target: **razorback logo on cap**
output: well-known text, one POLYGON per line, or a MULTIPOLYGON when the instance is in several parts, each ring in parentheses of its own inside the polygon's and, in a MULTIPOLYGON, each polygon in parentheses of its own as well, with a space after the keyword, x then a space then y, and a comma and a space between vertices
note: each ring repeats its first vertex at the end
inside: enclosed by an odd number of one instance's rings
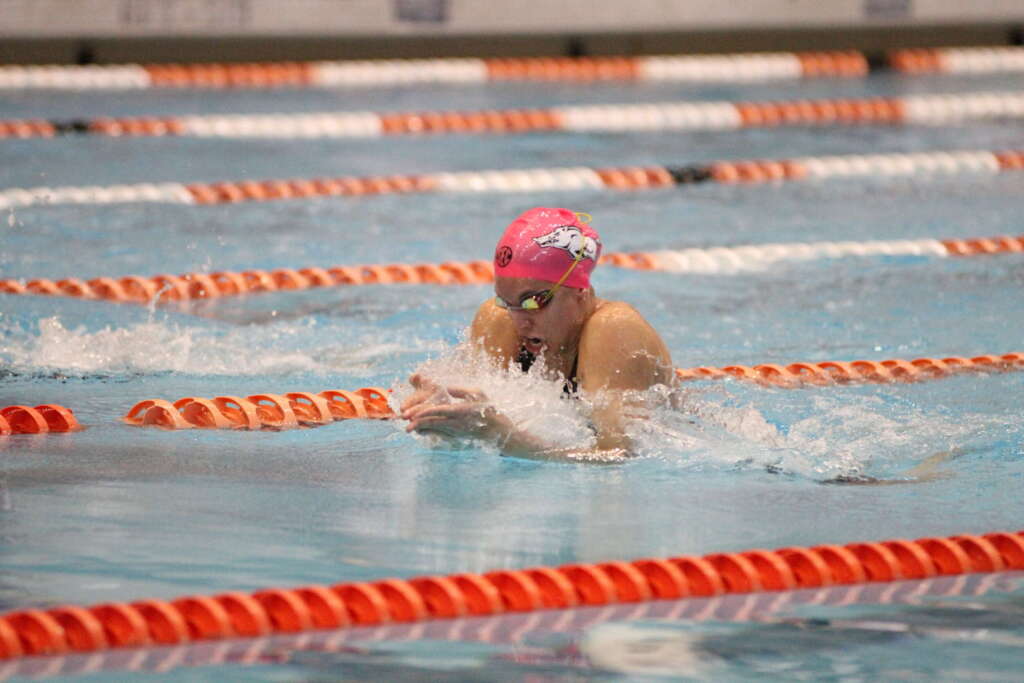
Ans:
POLYGON ((553 231, 532 240, 539 246, 559 248, 568 251, 574 260, 588 259, 595 260, 599 243, 593 238, 583 234, 579 227, 572 225, 557 226, 553 231))

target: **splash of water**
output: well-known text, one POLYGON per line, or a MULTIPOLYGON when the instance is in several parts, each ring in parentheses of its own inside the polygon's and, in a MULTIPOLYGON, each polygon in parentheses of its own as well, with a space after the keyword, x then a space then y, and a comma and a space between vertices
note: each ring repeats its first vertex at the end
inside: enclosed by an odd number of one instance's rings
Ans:
MULTIPOLYGON (((632 454, 641 458, 656 458, 687 468, 732 468, 739 462, 750 462, 754 456, 778 445, 780 437, 777 430, 754 408, 728 408, 703 401, 696 393, 658 384, 645 392, 633 392, 625 399, 626 433, 630 440, 632 454)), ((517 427, 549 444, 552 449, 569 448, 584 450, 595 447, 596 437, 590 418, 594 408, 617 397, 605 393, 568 401, 563 392, 563 381, 544 379, 543 359, 539 358, 528 374, 516 368, 502 368, 483 353, 464 343, 451 348, 418 368, 417 373, 442 386, 482 390, 488 401, 517 427)), ((450 440, 430 435, 420 435, 430 447, 455 447, 476 446, 490 452, 498 452, 494 444, 450 440)), ((394 405, 399 405, 413 394, 413 388, 404 381, 393 386, 394 405)), ((763 464, 777 459, 774 455, 763 464)))
MULTIPOLYGON (((517 427, 542 438, 554 448, 593 447, 594 439, 585 415, 573 401, 565 400, 561 383, 542 378, 542 360, 538 360, 537 371, 523 374, 518 368, 502 369, 485 355, 466 344, 450 347, 439 356, 426 362, 415 372, 442 386, 477 389, 484 392, 487 400, 500 412, 507 416, 517 427)), ((408 383, 400 382, 393 387, 393 401, 397 406, 412 396, 414 389, 408 383)), ((419 435, 429 446, 458 445, 431 435, 419 435)), ((492 444, 477 444, 491 451, 496 450, 492 444)))
POLYGON ((250 353, 251 343, 247 343, 236 334, 218 338, 208 331, 181 327, 172 323, 150 321, 117 328, 106 327, 96 331, 89 331, 81 326, 69 329, 55 316, 41 319, 38 324, 39 334, 10 345, 6 349, 11 365, 19 371, 57 371, 71 375, 95 373, 140 374, 171 372, 211 375, 240 375, 290 372, 315 369, 316 363, 303 352, 261 354, 250 353))
MULTIPOLYGON (((902 407, 875 395, 798 393, 790 399, 798 415, 775 425, 763 412, 780 398, 749 387, 718 385, 713 388, 672 388, 659 385, 635 396, 626 430, 635 457, 664 463, 673 469, 694 472, 743 470, 775 473, 818 481, 878 475, 884 477, 895 476, 963 439, 963 426, 940 415, 925 414, 909 405, 902 407)), ((561 382, 542 379, 542 373, 499 368, 490 359, 463 344, 451 348, 416 370, 437 384, 482 390, 490 402, 517 426, 557 448, 589 448, 596 440, 587 415, 601 396, 566 401, 561 382)), ((437 437, 420 436, 429 446, 452 448, 482 447, 486 452, 498 452, 494 444, 455 442, 437 437)), ((412 395, 413 389, 403 381, 393 387, 396 407, 412 395)))

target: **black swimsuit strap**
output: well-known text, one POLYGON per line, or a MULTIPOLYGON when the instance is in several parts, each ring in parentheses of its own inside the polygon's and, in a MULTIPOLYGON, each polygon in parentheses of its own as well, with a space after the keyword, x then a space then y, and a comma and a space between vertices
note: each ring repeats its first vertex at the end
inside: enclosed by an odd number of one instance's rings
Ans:
MULTIPOLYGON (((563 393, 571 397, 575 396, 578 392, 578 382, 577 378, 578 362, 579 357, 578 353, 574 359, 572 367, 566 380, 563 386, 563 393)), ((534 354, 524 347, 521 347, 515 359, 516 362, 524 373, 528 371, 537 358, 534 354)))
POLYGON ((579 357, 578 352, 574 359, 572 367, 563 387, 563 392, 570 396, 575 396, 578 391, 578 386, 577 373, 579 357))

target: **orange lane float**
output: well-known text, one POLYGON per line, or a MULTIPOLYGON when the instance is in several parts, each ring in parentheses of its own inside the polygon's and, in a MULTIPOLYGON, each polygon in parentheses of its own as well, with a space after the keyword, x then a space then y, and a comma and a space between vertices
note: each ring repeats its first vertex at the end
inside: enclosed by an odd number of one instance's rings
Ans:
POLYGON ((354 391, 328 390, 315 394, 307 392, 291 392, 283 394, 262 393, 243 397, 225 395, 210 399, 199 397, 184 397, 172 402, 162 399, 149 399, 138 402, 122 418, 125 423, 135 426, 154 426, 166 429, 218 429, 279 430, 322 425, 341 420, 358 418, 385 419, 394 416, 387 399, 389 390, 368 386, 354 391))
POLYGON ((330 629, 556 609, 820 588, 847 584, 864 584, 1024 569, 1024 531, 938 537, 747 551, 532 568, 436 576, 266 589, 252 593, 230 592, 210 596, 192 595, 168 601, 149 599, 126 603, 115 602, 85 607, 65 605, 44 609, 27 608, 0 615, 0 659, 164 645, 330 629))
POLYGON ((683 381, 728 379, 732 378, 783 388, 850 383, 870 383, 913 382, 972 372, 985 373, 1016 371, 1024 369, 1024 352, 1015 352, 999 355, 983 355, 974 357, 918 358, 912 360, 892 359, 880 361, 859 360, 850 362, 830 361, 809 363, 800 362, 782 366, 775 364, 760 364, 755 366, 735 365, 715 367, 676 368, 676 375, 683 381))
MULTIPOLYGON (((98 672, 131 671, 127 676, 138 678, 141 672, 165 673, 182 667, 251 666, 281 657, 281 652, 345 652, 357 643, 385 639, 391 642, 421 641, 427 639, 508 645, 529 642, 536 636, 547 638, 554 629, 567 635, 581 633, 597 625, 615 621, 647 619, 708 622, 747 623, 762 616, 777 615, 792 605, 844 606, 849 604, 894 605, 928 598, 979 596, 1013 589, 1015 573, 992 572, 952 577, 938 576, 889 584, 840 584, 787 593, 768 592, 741 594, 721 594, 697 600, 651 600, 632 603, 623 601, 596 609, 493 613, 487 620, 470 622, 444 614, 431 621, 380 624, 358 632, 339 627, 321 633, 283 632, 252 636, 247 631, 235 629, 239 638, 210 642, 179 643, 174 647, 147 646, 135 649, 115 648, 90 652, 70 651, 56 656, 20 658, 0 663, 0 677, 11 679, 88 675, 96 676, 98 672)), ((224 604, 242 598, 254 600, 251 595, 225 594, 224 604)), ((251 612, 235 611, 239 621, 248 626, 251 612)), ((329 593, 326 587, 312 586, 296 590, 317 589, 329 593)))
POLYGON ((314 65, 310 63, 281 62, 276 63, 149 64, 142 67, 152 87, 203 88, 260 88, 303 87, 311 85, 313 79, 314 65))
POLYGON ((989 238, 979 238, 960 240, 953 239, 947 240, 941 240, 941 244, 945 247, 949 255, 960 256, 967 256, 1002 253, 1014 253, 1024 251, 1024 237, 997 236, 989 238))
MULTIPOLYGON (((309 392, 263 393, 245 397, 223 395, 213 398, 185 397, 172 401, 156 398, 137 402, 121 420, 133 426, 155 426, 167 429, 225 429, 276 430, 318 426, 345 419, 384 419, 395 417, 388 400, 389 389, 366 387, 354 391, 328 390, 314 394, 309 392)), ((676 368, 676 375, 682 381, 737 379, 780 388, 795 388, 853 383, 914 382, 947 377, 957 374, 1009 372, 1024 369, 1024 352, 963 357, 838 361, 798 362, 784 366, 768 363, 751 366, 736 364, 720 367, 676 368)), ((70 409, 53 403, 33 407, 14 405, 0 409, 0 435, 75 431, 82 428, 70 409)))
POLYGON ((222 271, 176 275, 163 274, 150 277, 130 276, 116 280, 107 276, 86 281, 70 278, 55 281, 43 278, 31 279, 24 283, 14 279, 0 280, 0 293, 8 294, 65 296, 133 303, 188 301, 263 292, 304 289, 329 286, 375 284, 479 284, 493 282, 493 265, 488 261, 477 260, 465 262, 450 261, 439 264, 385 264, 338 266, 329 268, 311 267, 299 269, 251 270, 238 272, 222 271))
MULTIPOLYGON (((163 274, 152 276, 100 277, 85 281, 75 278, 56 280, 38 278, 22 281, 15 279, 0 279, 0 294, 64 296, 132 303, 177 302, 267 292, 336 286, 382 284, 485 284, 494 281, 493 264, 485 259, 463 262, 449 261, 438 264, 380 264, 269 270, 221 271, 177 275, 163 274)), ((800 243, 655 252, 612 252, 601 256, 601 263, 626 269, 684 271, 679 258, 697 259, 687 267, 705 272, 729 270, 728 266, 743 260, 758 259, 770 254, 773 259, 784 258, 787 252, 805 258, 812 253, 824 258, 852 254, 883 253, 931 254, 940 256, 961 257, 1024 252, 1024 236, 1001 236, 965 239, 800 243)))
POLYGON ((55 404, 44 404, 33 407, 21 405, 10 405, 0 409, 0 435, 21 434, 57 433, 76 431, 82 429, 71 409, 55 404))
POLYGON ((881 180, 897 178, 929 178, 945 175, 993 174, 1024 169, 1024 150, 960 149, 928 152, 810 156, 787 159, 757 159, 723 160, 687 165, 672 164, 651 166, 514 168, 425 174, 229 180, 201 183, 143 183, 103 186, 43 186, 0 189, 0 209, 57 204, 103 204, 145 202, 206 205, 329 197, 368 197, 389 194, 427 193, 450 194, 513 193, 534 191, 581 190, 642 191, 707 183, 735 185, 797 181, 848 180, 860 177, 881 180))
POLYGON ((886 60, 890 68, 898 72, 915 75, 936 73, 949 74, 981 74, 1024 71, 1024 49, 1020 46, 1000 46, 986 47, 962 47, 897 49, 889 52, 886 60))
POLYGON ((557 57, 392 59, 280 62, 198 63, 78 65, 0 65, 0 90, 35 88, 80 90, 174 88, 235 89, 380 87, 438 83, 466 85, 515 81, 562 81, 582 83, 611 81, 749 82, 822 78, 855 78, 865 76, 872 68, 866 55, 857 51, 844 51, 713 54, 673 54, 642 56, 625 55, 557 57))
POLYGON ((535 109, 400 111, 324 111, 303 113, 79 118, 68 120, 0 120, 0 139, 89 135, 114 137, 175 136, 246 138, 381 138, 393 136, 457 134, 522 134, 561 131, 581 133, 665 130, 735 130, 752 127, 923 124, 997 118, 1020 118, 1024 94, 1017 91, 924 94, 890 97, 755 101, 699 101, 685 100, 649 103, 578 104, 535 109))

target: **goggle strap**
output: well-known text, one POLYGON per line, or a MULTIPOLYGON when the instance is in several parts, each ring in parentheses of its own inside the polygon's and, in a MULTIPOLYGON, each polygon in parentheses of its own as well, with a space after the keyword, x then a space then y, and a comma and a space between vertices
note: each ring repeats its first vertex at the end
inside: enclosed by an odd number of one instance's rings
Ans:
POLYGON ((559 280, 549 291, 549 296, 553 294, 554 290, 560 287, 565 282, 576 266, 581 261, 584 253, 582 251, 577 254, 570 266, 559 280))

